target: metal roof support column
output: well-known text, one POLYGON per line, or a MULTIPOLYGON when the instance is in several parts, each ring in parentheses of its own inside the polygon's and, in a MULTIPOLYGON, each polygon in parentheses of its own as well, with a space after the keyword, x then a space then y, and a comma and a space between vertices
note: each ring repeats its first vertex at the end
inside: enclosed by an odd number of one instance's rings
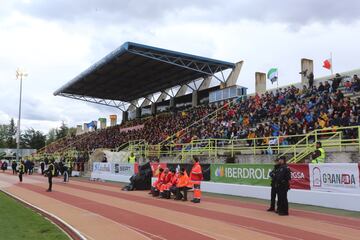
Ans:
POLYGON ((141 107, 137 107, 136 110, 136 117, 137 119, 141 118, 142 110, 142 108, 141 107))
POLYGON ((175 97, 170 97, 169 103, 169 107, 171 111, 175 109, 175 97))
POLYGON ((225 86, 223 87, 228 87, 236 85, 237 80, 239 76, 243 63, 243 61, 241 61, 237 63, 236 62, 235 66, 229 75, 225 82, 225 86))
POLYGON ((122 114, 122 122, 124 122, 128 121, 128 117, 129 115, 128 111, 123 111, 122 114))
POLYGON ((202 90, 209 88, 212 78, 211 76, 205 78, 204 79, 201 83, 198 89, 199 90, 201 91, 202 90))
POLYGON ((155 102, 151 104, 151 113, 154 117, 155 114, 156 116, 157 110, 156 102, 155 102))
POLYGON ((198 92, 199 91, 195 90, 192 92, 192 106, 194 107, 198 106, 198 101, 199 103, 198 98, 198 92))

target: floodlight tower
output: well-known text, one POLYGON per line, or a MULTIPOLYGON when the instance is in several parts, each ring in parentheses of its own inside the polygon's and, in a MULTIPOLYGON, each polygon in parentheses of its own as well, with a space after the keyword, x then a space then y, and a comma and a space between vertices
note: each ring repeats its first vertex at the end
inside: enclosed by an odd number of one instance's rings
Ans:
POLYGON ((28 75, 23 69, 19 69, 19 67, 16 71, 16 79, 19 80, 20 80, 20 86, 19 103, 19 109, 17 127, 17 134, 16 138, 17 146, 16 160, 17 162, 19 161, 20 147, 20 130, 21 114, 22 96, 22 82, 23 78, 27 77, 28 75))

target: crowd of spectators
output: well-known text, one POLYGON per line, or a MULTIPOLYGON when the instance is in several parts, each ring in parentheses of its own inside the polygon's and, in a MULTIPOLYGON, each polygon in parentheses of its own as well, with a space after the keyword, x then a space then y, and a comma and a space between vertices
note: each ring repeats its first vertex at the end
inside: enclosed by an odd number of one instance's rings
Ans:
MULTIPOLYGON (((309 87, 305 86, 301 89, 291 86, 274 91, 259 95, 250 96, 245 99, 239 99, 234 103, 228 103, 222 110, 218 112, 216 119, 207 119, 193 127, 182 138, 178 139, 177 143, 187 143, 195 139, 206 139, 210 138, 221 139, 245 139, 262 138, 255 141, 257 145, 268 145, 269 141, 276 140, 272 137, 295 135, 301 135, 313 130, 319 129, 360 125, 360 98, 351 96, 345 97, 344 92, 351 93, 360 92, 360 79, 355 75, 347 86, 348 81, 342 83, 340 74, 335 76, 339 79, 334 85, 327 81, 316 86, 309 87)), ((300 139, 296 137, 280 137, 280 144, 294 144, 300 139)), ((356 138, 358 133, 354 130, 348 130, 344 132, 346 138, 356 138)), ((251 146, 255 142, 249 140, 247 145, 251 146)))
MULTIPOLYGON (((272 137, 304 134, 312 130, 333 127, 360 125, 360 99, 356 97, 350 97, 352 93, 360 92, 360 79, 355 75, 350 81, 344 81, 340 75, 336 75, 331 84, 327 81, 318 85, 304 86, 300 88, 292 86, 278 89, 274 91, 238 99, 234 101, 225 103, 217 113, 216 118, 206 118, 193 126, 174 140, 174 144, 187 143, 193 140, 213 138, 222 139, 242 139, 263 138, 256 141, 257 145, 268 145, 272 137), (351 93, 348 97, 344 97, 344 93, 351 93)), ((215 111, 220 106, 210 105, 203 105, 183 111, 166 113, 144 119, 132 120, 116 126, 72 137, 68 137, 47 147, 46 151, 51 153, 70 147, 82 151, 90 151, 97 148, 115 148, 128 141, 142 139, 151 144, 160 143, 189 125, 215 111), (121 132, 120 129, 144 124, 142 129, 121 132)), ((281 144, 294 144, 298 139, 283 137, 281 144)), ((344 132, 346 137, 351 139, 357 137, 357 132, 350 130, 344 132)), ((247 145, 251 146, 255 142, 249 140, 247 145)))
POLYGON ((200 106, 179 112, 165 113, 142 120, 129 121, 121 125, 119 125, 100 130, 89 132, 73 137, 70 136, 58 141, 57 142, 46 147, 46 152, 51 153, 70 148, 82 151, 91 151, 98 148, 115 148, 129 141, 142 139, 151 144, 156 144, 166 139, 175 133, 188 126, 192 123, 204 117, 217 108, 214 106, 200 106), (145 125, 142 129, 123 132, 119 129, 131 127, 138 125, 145 125))

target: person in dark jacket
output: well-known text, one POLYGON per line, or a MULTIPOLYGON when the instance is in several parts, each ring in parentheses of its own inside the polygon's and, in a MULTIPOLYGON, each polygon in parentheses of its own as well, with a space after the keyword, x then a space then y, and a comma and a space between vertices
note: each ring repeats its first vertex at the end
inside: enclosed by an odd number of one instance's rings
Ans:
POLYGON ((288 202, 287 195, 288 191, 290 188, 291 172, 286 163, 286 159, 283 155, 279 160, 280 165, 278 171, 277 175, 276 173, 275 185, 277 189, 278 197, 278 213, 280 216, 284 216, 289 215, 288 206, 288 202))
POLYGON ((314 76, 313 72, 309 72, 311 73, 307 76, 309 87, 310 90, 313 86, 314 82, 314 76))
POLYGON ((32 175, 34 170, 35 165, 34 161, 30 161, 29 168, 29 175, 32 175))
POLYGON ((40 164, 41 172, 42 176, 44 174, 45 166, 45 162, 43 161, 42 160, 40 164))
POLYGON ((5 161, 1 164, 1 168, 4 173, 6 169, 7 170, 8 165, 7 161, 5 161))
POLYGON ((332 81, 332 92, 335 93, 340 85, 343 78, 339 73, 336 73, 334 79, 332 81))
POLYGON ((55 177, 55 170, 56 172, 55 164, 54 160, 51 160, 51 161, 44 173, 45 173, 45 174, 48 178, 49 188, 48 186, 47 192, 52 192, 52 179, 54 175, 55 177))
POLYGON ((279 162, 279 158, 275 159, 275 162, 273 170, 270 172, 271 182, 271 201, 270 208, 266 211, 275 211, 275 206, 277 193, 277 189, 275 185, 276 176, 277 176, 280 165, 279 162))
POLYGON ((11 167, 12 167, 13 175, 16 175, 17 173, 16 168, 17 170, 17 165, 16 161, 13 161, 11 167))

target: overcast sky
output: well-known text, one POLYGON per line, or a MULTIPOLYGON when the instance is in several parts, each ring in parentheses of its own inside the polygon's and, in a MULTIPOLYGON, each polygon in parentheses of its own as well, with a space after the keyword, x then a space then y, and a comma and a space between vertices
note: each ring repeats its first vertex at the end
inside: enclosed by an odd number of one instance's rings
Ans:
POLYGON ((252 0, 229 0, 225 1, 205 0, 179 1, 161 0, 121 0, 0 0, 0 123, 7 123, 11 117, 17 119, 19 82, 15 78, 15 70, 19 67, 25 68, 29 75, 24 81, 23 110, 23 128, 31 127, 47 132, 49 128, 56 127, 63 121, 72 126, 114 114, 122 115, 115 109, 109 108, 53 96, 53 92, 89 66, 126 41, 131 41, 233 62, 244 60, 244 65, 237 84, 249 87, 250 93, 254 91, 254 71, 266 71, 272 67, 279 67, 279 84, 283 85, 299 81, 300 59, 304 57, 314 60, 316 78, 330 73, 321 67, 323 61, 333 52, 334 70, 338 72, 360 68, 359 56, 360 22, 360 0, 290 0, 286 1, 252 0))

